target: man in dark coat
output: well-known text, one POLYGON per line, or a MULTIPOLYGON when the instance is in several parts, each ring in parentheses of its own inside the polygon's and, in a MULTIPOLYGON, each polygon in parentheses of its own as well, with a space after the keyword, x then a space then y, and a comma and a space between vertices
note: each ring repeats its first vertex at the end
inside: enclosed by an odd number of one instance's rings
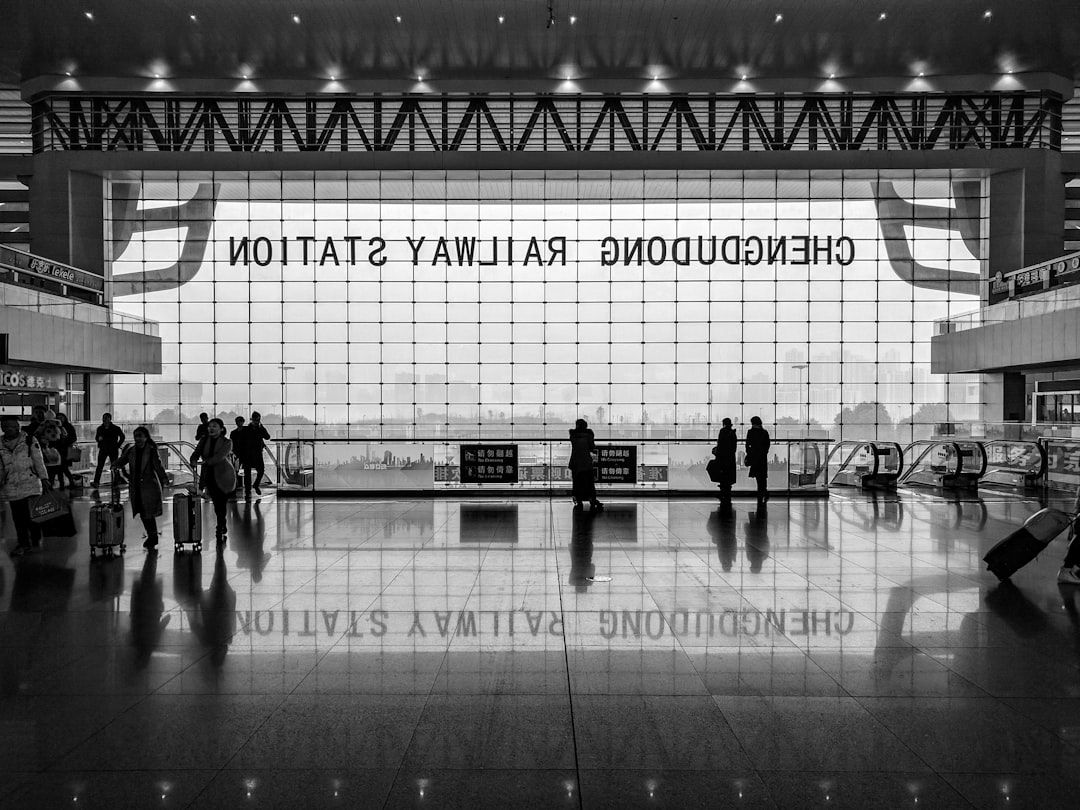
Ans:
POLYGON ((722 421, 722 428, 718 433, 716 446, 713 448, 712 452, 718 463, 720 476, 717 482, 720 487, 722 498, 729 499, 731 494, 732 487, 737 477, 736 454, 738 441, 730 418, 725 417, 722 421))
MULTIPOLYGON (((96 489, 100 484, 101 474, 106 461, 113 465, 117 462, 120 449, 124 442, 126 437, 121 428, 113 423, 109 413, 104 413, 102 417, 102 424, 98 426, 95 435, 95 439, 98 449, 98 460, 92 486, 96 489)), ((116 474, 122 482, 124 476, 117 470, 116 474)))
POLYGON ((270 435, 261 422, 261 415, 258 411, 254 411, 244 433, 244 442, 240 451, 235 451, 242 464, 244 480, 245 498, 250 499, 252 488, 257 495, 261 495, 260 484, 265 472, 263 453, 266 441, 270 439, 270 435))
POLYGON ((751 418, 751 427, 747 433, 745 443, 745 463, 749 470, 750 477, 754 478, 757 483, 757 495, 759 502, 765 503, 768 499, 767 483, 768 463, 768 452, 770 445, 770 435, 762 426, 762 420, 757 415, 751 418))

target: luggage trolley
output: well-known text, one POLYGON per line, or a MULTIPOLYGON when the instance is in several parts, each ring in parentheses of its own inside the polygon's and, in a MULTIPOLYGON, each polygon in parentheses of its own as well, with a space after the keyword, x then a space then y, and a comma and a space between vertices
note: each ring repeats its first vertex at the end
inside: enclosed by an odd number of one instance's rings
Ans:
POLYGON ((117 553, 123 554, 127 549, 124 541, 125 529, 125 519, 124 508, 121 502, 119 477, 114 474, 111 481, 109 503, 98 503, 91 507, 89 518, 89 539, 91 560, 95 558, 99 549, 106 558, 111 558, 117 553))

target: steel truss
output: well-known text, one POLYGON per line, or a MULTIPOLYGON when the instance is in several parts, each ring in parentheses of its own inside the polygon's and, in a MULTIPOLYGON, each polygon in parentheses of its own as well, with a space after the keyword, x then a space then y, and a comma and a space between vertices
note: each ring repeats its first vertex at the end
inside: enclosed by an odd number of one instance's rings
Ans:
POLYGON ((54 94, 33 101, 33 151, 78 150, 283 152, 366 151, 451 152, 797 151, 938 150, 1020 148, 1060 149, 1062 98, 1050 92, 973 93, 724 95, 720 94, 636 95, 452 95, 273 97, 244 95, 195 97, 155 94, 121 96, 54 94))

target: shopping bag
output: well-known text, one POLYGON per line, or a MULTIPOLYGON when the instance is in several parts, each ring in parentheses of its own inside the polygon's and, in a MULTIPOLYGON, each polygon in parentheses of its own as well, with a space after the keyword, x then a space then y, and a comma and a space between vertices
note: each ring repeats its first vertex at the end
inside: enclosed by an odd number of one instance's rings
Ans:
POLYGON ((82 449, 77 445, 68 446, 66 453, 67 460, 70 462, 79 462, 82 458, 82 449))
POLYGON ((719 483, 722 477, 722 466, 719 458, 714 457, 706 464, 706 471, 708 476, 711 481, 719 483))
POLYGON ((50 489, 30 501, 30 512, 31 520, 36 523, 44 523, 65 514, 70 516, 70 506, 68 502, 50 489))

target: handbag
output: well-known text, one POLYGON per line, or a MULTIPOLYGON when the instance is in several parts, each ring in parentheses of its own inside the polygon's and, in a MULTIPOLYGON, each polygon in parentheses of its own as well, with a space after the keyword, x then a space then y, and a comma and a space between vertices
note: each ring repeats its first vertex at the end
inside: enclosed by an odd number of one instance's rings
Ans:
POLYGON ((50 489, 30 501, 30 516, 32 521, 36 523, 45 523, 63 515, 70 515, 70 506, 68 502, 50 489))
POLYGON ((706 464, 706 472, 710 480, 713 482, 720 483, 722 476, 722 466, 719 458, 714 457, 706 464))
POLYGON ((46 467, 53 466, 59 466, 62 461, 59 450, 52 446, 47 446, 42 451, 43 461, 46 467))
POLYGON ((72 462, 78 462, 82 460, 82 449, 77 445, 72 445, 67 448, 66 455, 67 461, 72 462))

